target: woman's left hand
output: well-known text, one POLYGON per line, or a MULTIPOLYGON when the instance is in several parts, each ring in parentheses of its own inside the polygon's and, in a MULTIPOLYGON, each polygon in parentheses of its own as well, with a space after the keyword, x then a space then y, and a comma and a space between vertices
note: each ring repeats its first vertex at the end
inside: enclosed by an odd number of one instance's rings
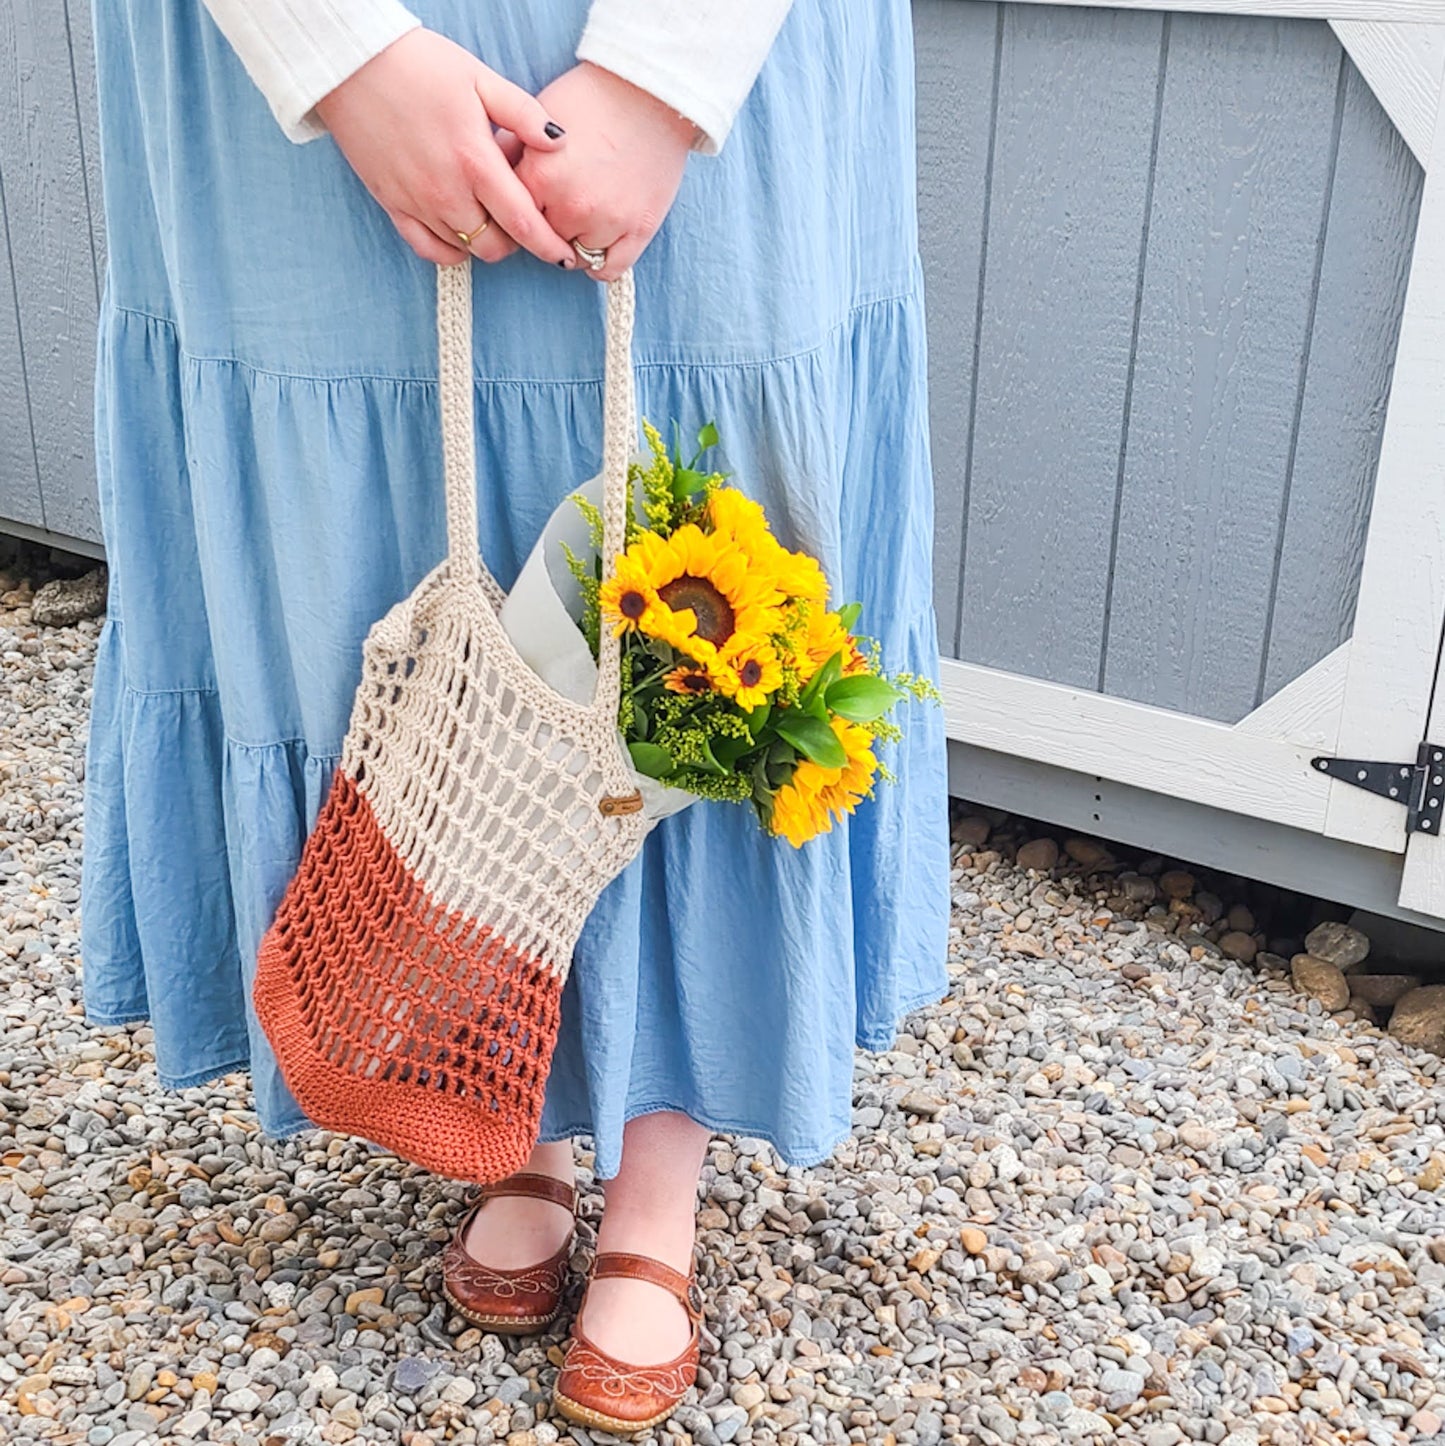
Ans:
POLYGON ((679 187, 697 128, 656 97, 605 69, 583 62, 541 90, 538 100, 567 132, 566 148, 551 152, 529 148, 520 150, 509 136, 516 172, 555 232, 594 250, 606 249, 606 265, 594 271, 581 261, 578 269, 598 281, 612 281, 635 262, 665 219, 679 187))

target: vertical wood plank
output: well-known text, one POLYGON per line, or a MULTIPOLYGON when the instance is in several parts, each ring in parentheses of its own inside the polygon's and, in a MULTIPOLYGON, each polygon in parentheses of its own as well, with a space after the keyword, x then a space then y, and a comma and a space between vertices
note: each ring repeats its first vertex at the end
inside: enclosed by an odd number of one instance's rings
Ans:
POLYGON ((6 201, 4 168, 0 166, 0 518, 43 527, 44 519, 33 436, 30 401, 21 336, 18 324, 18 296, 10 254, 8 209, 6 201))
POLYGON ((1308 336, 1343 53, 1325 25, 1177 14, 1173 22, 1136 360, 1104 681, 1106 692, 1228 722, 1244 717, 1255 704, 1278 532, 1308 336))
POLYGON ((72 69, 78 114, 83 170, 90 223, 96 296, 98 303, 105 273, 106 253, 96 68, 91 0, 64 0, 72 69))
POLYGON ((916 54, 920 247, 925 276, 930 385, 930 429, 935 493, 934 590, 941 653, 958 657, 957 618, 967 500, 967 464, 972 415, 977 310, 983 249, 999 8, 997 4, 959 4, 957 0, 915 0, 913 11, 916 54))
POLYGON ((88 538, 97 534, 93 455, 93 372, 95 357, 95 265, 69 42, 63 8, 52 0, 12 0, 0 8, 0 169, 5 177, 11 252, 18 298, 19 328, 30 388, 39 485, 47 527, 88 538))
POLYGON ((960 621, 961 658, 1049 680, 1091 687, 1097 684, 1115 493, 1157 107, 1163 21, 1162 15, 1009 6, 1005 12, 960 621))
POLYGON ((1349 637, 1353 624, 1386 409, 1418 217, 1423 171, 1357 70, 1349 66, 1340 145, 1286 525, 1281 543, 1277 586, 1261 701, 1287 685, 1349 637))

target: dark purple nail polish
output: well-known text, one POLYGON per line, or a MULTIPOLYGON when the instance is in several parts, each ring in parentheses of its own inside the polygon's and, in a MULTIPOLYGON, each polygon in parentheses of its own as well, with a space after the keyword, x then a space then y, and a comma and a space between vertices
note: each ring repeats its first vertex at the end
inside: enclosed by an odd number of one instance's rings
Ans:
POLYGON ((570 269, 573 264, 571 260, 567 258, 561 258, 557 264, 564 269, 570 269))
POLYGON ((544 124, 544 134, 551 139, 557 139, 565 135, 565 130, 553 121, 549 121, 544 124))

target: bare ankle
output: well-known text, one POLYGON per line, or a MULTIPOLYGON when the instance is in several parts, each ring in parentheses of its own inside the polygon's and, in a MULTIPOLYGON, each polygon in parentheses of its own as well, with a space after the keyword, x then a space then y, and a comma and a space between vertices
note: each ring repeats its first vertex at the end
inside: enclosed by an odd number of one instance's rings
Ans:
POLYGON ((575 1180, 575 1167, 573 1147, 570 1139, 556 1142, 536 1145, 520 1173, 542 1174, 570 1183, 575 1180))
POLYGON ((691 1273, 696 1236, 695 1212, 678 1210, 667 1211, 641 1210, 628 1206, 615 1206, 609 1203, 605 1209, 598 1233, 598 1252, 620 1251, 645 1255, 661 1261, 684 1274, 691 1273))

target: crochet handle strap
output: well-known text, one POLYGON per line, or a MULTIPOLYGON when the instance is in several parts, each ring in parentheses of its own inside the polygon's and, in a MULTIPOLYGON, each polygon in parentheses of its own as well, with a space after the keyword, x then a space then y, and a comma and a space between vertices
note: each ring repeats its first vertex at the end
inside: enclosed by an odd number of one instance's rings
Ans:
MULTIPOLYGON (((438 319, 440 394, 450 574, 459 579, 475 579, 494 598, 502 596, 479 552, 472 357, 472 264, 472 260, 438 267, 438 319)), ((607 285, 603 441, 603 580, 613 573, 613 562, 624 543, 627 468, 637 438, 631 346, 636 301, 631 270, 607 285)), ((591 706, 615 720, 618 702, 620 641, 602 621, 597 686, 591 706)))

